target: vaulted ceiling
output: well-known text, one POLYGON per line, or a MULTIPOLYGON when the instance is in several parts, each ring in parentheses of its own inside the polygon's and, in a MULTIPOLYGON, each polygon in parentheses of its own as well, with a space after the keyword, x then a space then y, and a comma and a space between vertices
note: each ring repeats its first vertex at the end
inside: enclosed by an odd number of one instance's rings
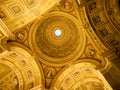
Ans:
POLYGON ((23 90, 28 90, 33 88, 37 86, 45 89, 64 90, 79 90, 94 90, 112 90, 108 84, 109 83, 113 89, 118 90, 119 88, 120 82, 119 78, 120 74, 120 28, 120 0, 58 0, 0 0, 0 41, 1 39, 0 46, 0 89, 4 90, 8 89, 23 90), (96 77, 98 79, 91 80, 96 77), (92 88, 87 88, 90 86, 92 88), (106 77, 107 83, 105 80, 106 77))

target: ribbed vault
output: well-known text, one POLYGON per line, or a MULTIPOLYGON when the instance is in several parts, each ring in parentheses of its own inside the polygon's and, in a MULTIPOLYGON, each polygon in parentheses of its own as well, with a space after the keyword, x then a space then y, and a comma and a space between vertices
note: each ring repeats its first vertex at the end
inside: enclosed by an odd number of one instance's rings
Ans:
POLYGON ((84 33, 81 29, 79 25, 79 21, 76 18, 69 14, 62 12, 54 12, 47 14, 44 18, 39 21, 35 21, 37 22, 33 24, 29 33, 29 44, 31 49, 40 56, 41 60, 44 64, 51 65, 62 66, 69 62, 70 61, 75 60, 82 55, 83 51, 85 47, 86 42, 86 38, 84 33), (56 30, 61 30, 61 36, 56 36, 55 33, 56 30), (35 47, 37 48, 34 48, 35 47))

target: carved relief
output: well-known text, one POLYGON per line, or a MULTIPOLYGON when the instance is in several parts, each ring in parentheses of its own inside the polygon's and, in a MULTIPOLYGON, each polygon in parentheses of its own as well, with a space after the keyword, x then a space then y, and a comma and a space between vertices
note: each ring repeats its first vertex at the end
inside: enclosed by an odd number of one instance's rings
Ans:
POLYGON ((95 26, 99 24, 100 24, 101 20, 100 16, 94 16, 93 18, 92 16, 93 23, 94 21, 95 26))
POLYGON ((21 10, 19 6, 15 6, 13 7, 12 8, 13 12, 17 14, 21 12, 21 10))
POLYGON ((50 67, 46 67, 48 68, 45 68, 44 73, 45 73, 45 77, 51 79, 55 77, 56 73, 56 72, 55 68, 50 67))
POLYGON ((92 12, 96 7, 96 2, 92 2, 89 6, 89 11, 92 12))
POLYGON ((115 47, 116 47, 120 44, 119 43, 117 40, 114 40, 110 41, 110 44, 115 47))
POLYGON ((104 37, 108 35, 109 33, 105 27, 104 29, 100 30, 98 30, 102 37, 104 37))
POLYGON ((73 10, 73 1, 71 0, 65 0, 61 1, 61 2, 59 6, 60 10, 66 11, 69 12, 73 10))
POLYGON ((16 41, 20 42, 24 42, 27 38, 27 31, 26 30, 22 30, 15 33, 16 38, 15 36, 16 41))
POLYGON ((95 58, 97 52, 94 47, 90 44, 86 47, 85 53, 86 57, 93 58, 95 58))

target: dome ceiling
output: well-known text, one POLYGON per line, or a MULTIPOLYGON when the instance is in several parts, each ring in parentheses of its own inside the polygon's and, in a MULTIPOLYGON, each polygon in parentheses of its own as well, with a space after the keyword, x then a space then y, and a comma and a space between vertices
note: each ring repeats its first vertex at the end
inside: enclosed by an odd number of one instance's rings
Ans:
POLYGON ((56 64, 56 65, 59 64, 64 65, 64 63, 66 63, 77 58, 82 54, 85 47, 86 41, 85 36, 81 29, 79 25, 79 23, 77 19, 71 15, 63 12, 53 12, 44 17, 41 21, 37 21, 31 28, 31 30, 29 34, 29 44, 33 51, 37 53, 45 64, 48 63, 49 66, 49 63, 56 64), (35 47, 37 48, 34 48, 35 47))

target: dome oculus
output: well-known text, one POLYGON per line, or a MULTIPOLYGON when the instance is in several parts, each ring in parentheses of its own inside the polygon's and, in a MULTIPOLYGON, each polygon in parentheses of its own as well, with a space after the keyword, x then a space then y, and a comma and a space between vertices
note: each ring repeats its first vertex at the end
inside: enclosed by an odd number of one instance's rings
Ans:
POLYGON ((56 29, 54 33, 56 37, 60 37, 62 35, 62 31, 60 29, 56 29))

